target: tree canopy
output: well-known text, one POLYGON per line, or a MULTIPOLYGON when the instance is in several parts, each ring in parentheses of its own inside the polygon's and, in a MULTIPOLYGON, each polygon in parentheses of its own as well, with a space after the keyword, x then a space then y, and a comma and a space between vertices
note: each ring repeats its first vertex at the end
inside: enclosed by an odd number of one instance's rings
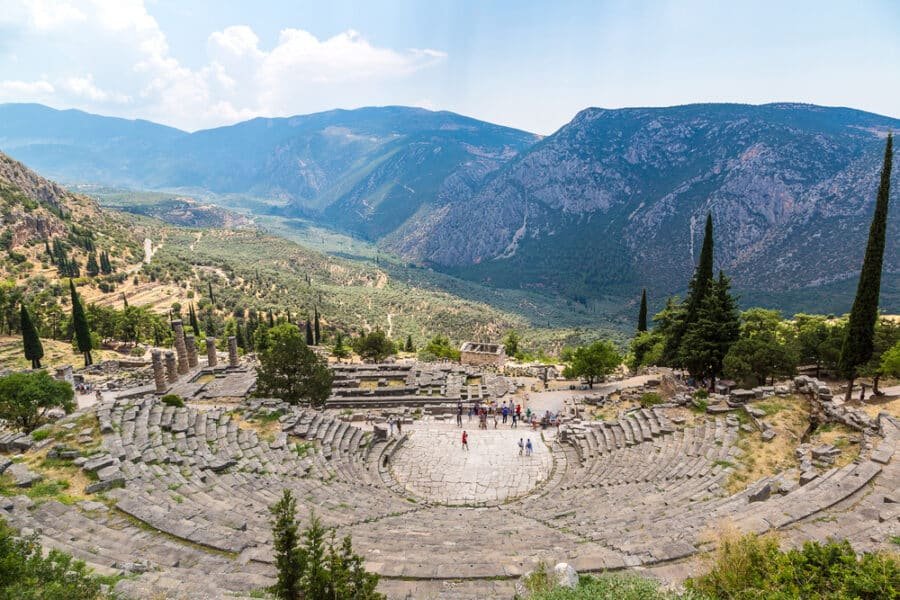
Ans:
POLYGON ((395 345, 386 335, 382 330, 377 328, 368 334, 364 334, 353 341, 353 348, 356 353, 365 360, 379 362, 396 353, 396 349, 395 345))
POLYGON ((284 323, 269 329, 265 349, 259 353, 259 365, 257 369, 257 391, 260 395, 273 396, 293 404, 305 401, 320 407, 330 395, 333 375, 324 358, 320 357, 306 344, 300 331, 295 325, 284 323))
POLYGON ((612 372, 621 364, 623 359, 611 342, 603 340, 599 340, 587 346, 582 346, 572 350, 564 351, 564 359, 569 362, 564 371, 564 376, 568 378, 583 378, 592 389, 594 383, 612 372))
POLYGON ((0 378, 0 417, 28 434, 44 422, 47 412, 55 408, 60 408, 67 414, 75 410, 74 393, 70 384, 53 378, 45 371, 40 370, 31 372, 13 373, 0 378))
POLYGON ((44 355, 43 347, 38 333, 33 323, 29 313, 24 303, 21 306, 20 316, 23 339, 24 354, 26 359, 30 361, 33 369, 39 369, 41 366, 40 361, 44 355))

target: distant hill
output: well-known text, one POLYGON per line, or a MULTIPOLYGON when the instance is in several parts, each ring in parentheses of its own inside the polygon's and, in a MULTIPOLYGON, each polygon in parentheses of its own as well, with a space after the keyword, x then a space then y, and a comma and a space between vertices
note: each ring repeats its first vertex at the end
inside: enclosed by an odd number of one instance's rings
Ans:
MULTIPOLYGON (((900 120, 849 109, 796 104, 700 104, 666 108, 587 109, 547 139, 450 113, 400 107, 369 108, 276 119, 256 119, 227 127, 189 133, 140 121, 113 119, 31 105, 0 105, 0 147, 61 180, 156 189, 193 188, 269 199, 283 215, 304 217, 369 239, 409 261, 493 286, 558 293, 588 307, 600 298, 632 298, 647 286, 657 307, 665 294, 683 291, 699 246, 703 218, 711 211, 716 224, 717 266, 727 270, 743 297, 788 310, 816 308, 840 313, 849 307, 872 212, 885 132, 900 129, 900 120)), ((894 184, 885 265, 884 309, 900 311, 900 218, 895 207, 900 185, 894 184)))
POLYGON ((37 276, 57 277, 60 268, 56 264, 59 256, 64 256, 77 265, 80 272, 85 270, 89 254, 97 259, 102 251, 108 254, 114 271, 119 270, 129 263, 140 259, 140 234, 114 212, 103 210, 90 198, 69 192, 57 184, 38 175, 19 162, 0 152, 0 252, 0 276, 28 281, 37 276), (54 249, 54 254, 48 254, 47 248, 54 249))

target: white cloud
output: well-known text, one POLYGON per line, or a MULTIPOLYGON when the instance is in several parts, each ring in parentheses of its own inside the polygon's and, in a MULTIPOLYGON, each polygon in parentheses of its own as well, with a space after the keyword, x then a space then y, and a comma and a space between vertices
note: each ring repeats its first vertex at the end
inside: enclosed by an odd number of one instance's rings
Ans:
POLYGON ((2 0, 11 5, 0 18, 0 25, 11 24, 17 36, 16 53, 51 63, 52 68, 37 81, 23 75, 30 61, 6 61, 24 70, 0 84, 0 99, 46 102, 112 114, 143 117, 191 129, 225 123, 260 115, 286 115, 333 107, 339 97, 359 98, 360 85, 380 91, 380 83, 402 79, 447 57, 436 49, 397 50, 376 46, 355 30, 348 30, 323 40, 300 28, 283 28, 274 46, 266 48, 252 27, 237 24, 208 35, 206 62, 197 68, 188 67, 172 54, 165 34, 142 0, 2 0))
POLYGON ((32 81, 10 80, 0 81, 0 98, 13 99, 21 96, 30 97, 40 96, 53 93, 56 89, 49 82, 42 80, 32 81))

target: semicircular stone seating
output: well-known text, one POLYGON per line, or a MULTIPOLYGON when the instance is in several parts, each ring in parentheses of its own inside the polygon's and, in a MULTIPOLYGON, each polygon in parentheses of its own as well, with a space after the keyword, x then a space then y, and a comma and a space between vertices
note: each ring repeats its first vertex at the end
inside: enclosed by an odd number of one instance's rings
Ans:
MULTIPOLYGON (((757 503, 748 500, 768 483, 760 480, 739 494, 727 496, 722 484, 739 452, 737 426, 722 417, 704 419, 691 427, 675 427, 663 409, 639 410, 615 421, 564 425, 560 435, 547 441, 551 457, 549 475, 525 495, 490 506, 449 506, 413 496, 391 473, 391 459, 408 438, 375 440, 369 432, 325 413, 280 404, 280 432, 265 438, 244 427, 225 409, 172 408, 151 397, 101 403, 94 408, 103 434, 102 451, 84 464, 107 501, 67 505, 52 501, 37 505, 23 495, 3 500, 0 513, 15 526, 38 533, 45 546, 62 549, 106 572, 128 570, 140 575, 121 581, 116 589, 124 595, 211 598, 249 591, 271 584, 273 573, 269 508, 287 487, 297 496, 300 522, 305 523, 313 512, 339 536, 352 534, 354 546, 367 559, 367 567, 394 581, 514 578, 541 561, 566 560, 582 570, 614 569, 675 560, 698 552, 704 532, 726 518, 751 531, 788 526, 854 495, 885 468, 897 477, 890 451, 900 439, 895 421, 882 417, 885 438, 871 456, 826 473, 792 492, 757 503)), ((455 460, 452 453, 424 460, 455 460)))

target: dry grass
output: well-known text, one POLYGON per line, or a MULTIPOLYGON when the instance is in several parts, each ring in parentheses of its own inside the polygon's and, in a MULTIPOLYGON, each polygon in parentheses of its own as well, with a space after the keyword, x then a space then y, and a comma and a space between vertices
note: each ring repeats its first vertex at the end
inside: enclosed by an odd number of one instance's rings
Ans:
MULTIPOLYGON (((48 339, 41 339, 45 354, 41 364, 48 367, 62 366, 68 364, 78 367, 83 366, 83 358, 81 354, 73 351, 72 345, 68 342, 48 339)), ((0 366, 13 369, 21 369, 30 368, 30 362, 24 358, 22 336, 0 336, 0 366)), ((98 350, 92 353, 96 364, 105 360, 124 358, 122 354, 112 351, 106 350, 98 350)))
POLYGON ((799 465, 794 452, 809 424, 809 402, 801 396, 786 396, 752 404, 768 414, 762 420, 770 425, 776 432, 775 438, 768 442, 762 440, 760 432, 747 433, 742 431, 737 445, 744 453, 737 461, 737 465, 726 485, 729 493, 738 493, 749 483, 799 465))
POLYGON ((810 443, 814 445, 829 444, 841 449, 841 454, 835 459, 834 467, 842 467, 847 465, 859 456, 860 450, 859 440, 861 435, 856 431, 841 424, 834 423, 830 423, 817 430, 815 434, 810 437, 810 443))
POLYGON ((882 399, 873 401, 868 401, 861 406, 855 405, 853 406, 861 409, 872 418, 876 418, 880 412, 886 412, 895 417, 900 418, 900 396, 893 396, 889 397, 882 397, 882 399))
POLYGON ((246 419, 243 415, 233 412, 231 417, 238 428, 256 432, 260 439, 270 442, 274 440, 277 434, 281 432, 281 424, 277 418, 269 420, 263 419, 246 419))

